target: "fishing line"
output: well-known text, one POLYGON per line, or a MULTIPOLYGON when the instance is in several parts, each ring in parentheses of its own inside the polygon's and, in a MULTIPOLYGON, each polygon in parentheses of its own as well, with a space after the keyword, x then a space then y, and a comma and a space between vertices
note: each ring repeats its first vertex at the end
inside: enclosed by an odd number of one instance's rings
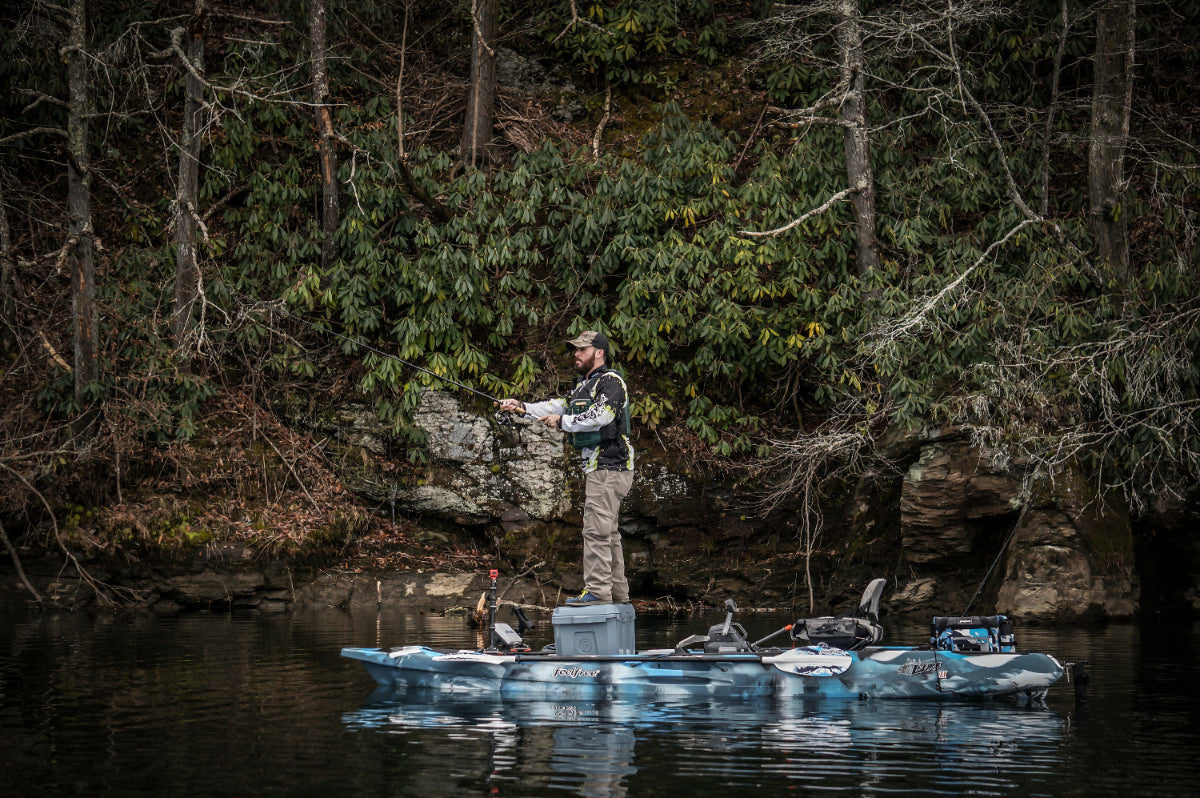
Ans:
POLYGON ((1022 509, 1011 531, 993 561, 987 572, 979 584, 975 593, 967 604, 966 608, 960 613, 960 617, 966 616, 974 602, 981 592, 1006 549, 1018 530, 1028 508, 1028 501, 1022 507, 1022 509))

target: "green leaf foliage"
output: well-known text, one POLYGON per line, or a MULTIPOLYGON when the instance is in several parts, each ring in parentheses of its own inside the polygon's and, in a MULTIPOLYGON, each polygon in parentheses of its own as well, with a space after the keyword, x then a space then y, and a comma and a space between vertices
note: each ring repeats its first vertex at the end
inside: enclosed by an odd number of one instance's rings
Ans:
MULTIPOLYGON (((1086 190, 1092 39, 1087 6, 1071 1, 1065 41, 1057 2, 1026 0, 1013 12, 954 29, 954 59, 933 54, 922 42, 868 37, 867 117, 870 131, 879 269, 860 275, 852 207, 843 201, 776 236, 747 235, 788 226, 847 187, 842 125, 797 123, 780 109, 811 106, 838 85, 836 44, 829 18, 816 15, 790 29, 797 45, 786 54, 742 63, 760 44, 740 23, 776 13, 774 5, 691 0, 577 0, 574 25, 568 3, 505 4, 506 46, 555 63, 581 85, 561 89, 591 109, 612 88, 614 146, 580 147, 598 118, 568 136, 542 136, 529 151, 512 148, 485 170, 465 170, 454 160, 452 120, 402 161, 397 151, 395 89, 404 14, 364 0, 331 17, 341 209, 334 261, 323 266, 317 167, 301 14, 273 29, 213 46, 208 77, 261 95, 223 93, 206 134, 201 200, 215 210, 202 250, 208 297, 229 310, 249 297, 279 301, 312 327, 283 315, 211 321, 211 341, 237 354, 215 366, 313 383, 343 378, 408 436, 417 459, 421 435, 406 424, 423 387, 451 387, 441 376, 494 395, 546 395, 567 386, 560 341, 587 327, 606 330, 631 381, 635 419, 653 430, 674 425, 722 456, 752 456, 766 437, 853 407, 873 429, 961 423, 970 418, 1001 435, 1098 435, 1117 416, 1130 422, 1108 438, 1102 455, 1128 475, 1140 471, 1152 450, 1196 477, 1197 430, 1165 436, 1161 408, 1194 406, 1198 389, 1196 296, 1200 295, 1196 153, 1184 124, 1163 109, 1191 107, 1196 15, 1147 9, 1138 98, 1139 128, 1119 213, 1129 224, 1134 270, 1120 284, 1097 265, 1086 190), (697 72, 737 72, 746 90, 737 96, 696 99, 697 72), (406 174, 450 213, 445 221, 410 190, 406 174), (760 117, 761 124, 722 128, 722 119, 760 117)), ((204 377, 180 376, 166 330, 171 294, 170 179, 160 180, 112 218, 112 269, 101 283, 106 323, 103 395, 137 395, 152 436, 188 435, 195 407, 213 390, 204 377)), ((469 39, 466 5, 415 3, 407 41, 429 75, 443 68, 461 85, 469 39)), ((63 85, 47 53, 22 59, 5 43, 9 82, 37 82, 59 94, 63 85)), ((42 407, 69 414, 69 380, 62 373, 41 388, 42 407)), ((904 3, 863 2, 873 25, 902 19, 915 8, 904 3)), ((39 125, 61 122, 57 107, 43 103, 30 112, 39 125)), ((167 105, 179 102, 181 72, 163 81, 167 105)), ((424 99, 448 119, 462 111, 440 96, 424 99)), ((18 138, 4 161, 16 164, 30 142, 18 138)), ((944 24, 928 35, 949 52, 944 24)), ((148 122, 121 127, 148 137, 148 122)))

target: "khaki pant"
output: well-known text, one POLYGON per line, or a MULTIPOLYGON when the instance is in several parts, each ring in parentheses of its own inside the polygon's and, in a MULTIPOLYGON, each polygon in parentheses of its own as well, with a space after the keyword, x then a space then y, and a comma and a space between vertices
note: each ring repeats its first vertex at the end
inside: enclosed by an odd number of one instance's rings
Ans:
POLYGON ((583 576, 586 589, 605 602, 624 603, 629 600, 629 587, 626 579, 622 543, 618 525, 618 517, 621 500, 630 492, 633 478, 633 471, 596 470, 586 475, 582 533, 583 541, 583 576))

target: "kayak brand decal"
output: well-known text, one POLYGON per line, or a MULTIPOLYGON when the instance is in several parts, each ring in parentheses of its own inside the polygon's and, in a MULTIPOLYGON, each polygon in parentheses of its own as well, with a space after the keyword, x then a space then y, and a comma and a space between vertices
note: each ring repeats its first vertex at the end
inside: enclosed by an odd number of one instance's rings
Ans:
POLYGON ((596 678, 600 673, 599 669, 591 670, 577 666, 573 667, 556 667, 553 672, 553 676, 557 677, 561 676, 570 678, 587 677, 596 678))
POLYGON ((924 675, 937 672, 937 662, 910 662, 903 665, 898 668, 898 673, 902 675, 907 675, 911 676, 924 675))

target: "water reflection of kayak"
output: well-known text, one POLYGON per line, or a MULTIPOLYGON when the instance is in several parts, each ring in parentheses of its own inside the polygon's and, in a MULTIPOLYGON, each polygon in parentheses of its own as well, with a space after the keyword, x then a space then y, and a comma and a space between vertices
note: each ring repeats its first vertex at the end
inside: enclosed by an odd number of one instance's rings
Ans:
POLYGON ((666 649, 634 650, 634 611, 630 605, 599 605, 559 608, 554 614, 555 644, 540 652, 531 652, 515 630, 494 620, 494 598, 488 647, 480 650, 445 651, 414 644, 394 649, 344 648, 341 656, 361 661, 379 685, 390 688, 412 687, 515 698, 607 699, 688 696, 747 699, 761 697, 900 698, 1009 697, 1021 703, 1039 703, 1063 673, 1063 666, 1049 654, 1018 652, 1007 617, 934 618, 930 646, 883 646, 877 611, 884 579, 869 584, 859 608, 839 616, 798 620, 760 641, 749 643, 741 626, 732 621, 736 607, 730 600, 726 619, 703 635, 693 635, 666 649), (767 647, 767 641, 789 631, 793 647, 767 647))
MULTIPOLYGON (((441 794, 456 795, 482 780, 501 787, 501 794, 545 795, 564 790, 577 795, 611 798, 662 793, 646 786, 685 776, 678 794, 711 794, 685 786, 719 782, 723 794, 775 794, 810 784, 815 791, 1015 794, 1017 783, 1032 774, 1035 781, 1055 766, 1070 726, 1065 717, 1049 708, 1018 708, 994 702, 858 701, 768 697, 733 701, 692 696, 654 700, 542 700, 492 697, 478 693, 448 693, 435 688, 379 688, 360 709, 342 715, 343 727, 351 733, 391 735, 405 744, 387 746, 388 751, 441 751, 450 746, 475 746, 457 765, 460 780, 441 794), (485 763, 477 772, 470 769, 470 761, 485 763)), ((430 779, 444 777, 444 758, 436 757, 428 772, 430 779)), ((417 759, 404 767, 421 767, 417 759)))
POLYGON ((353 730, 395 731, 452 728, 507 735, 532 727, 569 728, 582 727, 625 736, 629 731, 651 736, 657 731, 676 733, 686 729, 692 736, 710 731, 722 739, 721 746, 735 745, 739 739, 757 747, 815 752, 826 746, 835 751, 848 744, 873 743, 910 746, 944 745, 961 749, 985 747, 996 755, 1020 745, 1050 744, 1060 741, 1068 725, 1062 715, 1045 707, 1019 709, 990 703, 868 702, 830 702, 804 699, 756 698, 743 701, 697 700, 692 697, 645 701, 626 700, 592 701, 513 699, 444 692, 436 689, 378 687, 359 710, 343 715, 344 726, 353 730))

